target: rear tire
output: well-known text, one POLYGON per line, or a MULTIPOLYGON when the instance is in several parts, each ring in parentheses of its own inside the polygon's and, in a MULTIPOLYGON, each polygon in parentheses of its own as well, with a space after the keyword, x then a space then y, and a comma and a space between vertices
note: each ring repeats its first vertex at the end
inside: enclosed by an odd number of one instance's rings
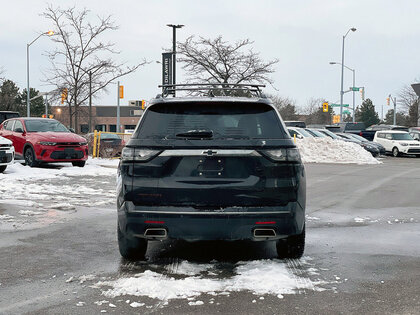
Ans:
POLYGON ((392 154, 394 157, 398 157, 400 155, 399 151, 397 147, 394 147, 392 150, 392 154))
POLYGON ((278 240, 276 244, 277 253, 279 258, 292 258, 296 259, 301 258, 304 252, 305 242, 305 226, 301 234, 291 236, 285 239, 278 240))
POLYGON ((4 171, 7 167, 7 165, 2 165, 4 166, 0 166, 0 173, 3 173, 4 171))
POLYGON ((119 224, 117 228, 118 240, 119 250, 122 257, 129 260, 139 260, 144 259, 147 249, 147 240, 138 238, 128 238, 120 229, 119 224))
POLYGON ((76 167, 84 167, 86 163, 86 161, 75 161, 77 162, 72 162, 72 165, 76 167))
POLYGON ((35 154, 32 148, 30 147, 29 147, 25 150, 24 154, 25 164, 31 167, 35 167, 39 165, 39 163, 40 162, 36 161, 35 154))

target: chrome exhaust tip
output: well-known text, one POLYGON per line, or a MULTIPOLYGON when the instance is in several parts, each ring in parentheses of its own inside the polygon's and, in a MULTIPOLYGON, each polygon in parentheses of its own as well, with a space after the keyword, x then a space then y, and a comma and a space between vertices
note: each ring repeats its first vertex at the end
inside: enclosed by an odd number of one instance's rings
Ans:
POLYGON ((163 239, 167 238, 167 230, 164 228, 147 228, 144 233, 144 237, 148 239, 163 239))
POLYGON ((256 228, 258 229, 254 229, 253 236, 254 234, 254 238, 272 238, 276 237, 276 233, 274 229, 266 228, 256 228))

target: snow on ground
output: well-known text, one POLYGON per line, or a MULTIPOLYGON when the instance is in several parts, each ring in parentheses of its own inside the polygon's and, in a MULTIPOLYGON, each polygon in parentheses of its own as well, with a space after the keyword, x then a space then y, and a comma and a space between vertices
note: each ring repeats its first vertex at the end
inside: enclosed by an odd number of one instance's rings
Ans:
POLYGON ((330 163, 347 164, 351 163, 360 164, 380 164, 380 162, 358 144, 354 143, 331 139, 332 138, 306 138, 302 139, 297 139, 297 145, 304 163, 330 163))
POLYGON ((57 211, 75 211, 77 206, 91 207, 115 204, 115 188, 108 183, 115 181, 119 160, 89 159, 84 168, 74 167, 70 163, 50 164, 40 167, 32 168, 18 163, 8 166, 4 173, 0 173, 0 229, 6 230, 20 228, 30 219, 48 217, 48 220, 42 220, 46 223, 54 221, 53 217, 57 217, 57 211))
MULTIPOLYGON (((317 269, 308 262, 310 258, 294 261, 291 268, 287 262, 279 260, 263 260, 239 262, 234 266, 233 275, 229 277, 222 275, 216 264, 196 264, 184 261, 174 269, 167 268, 164 274, 158 271, 146 270, 133 276, 120 278, 115 280, 99 281, 94 286, 100 288, 107 287, 101 293, 107 298, 113 298, 127 295, 131 296, 146 297, 163 301, 168 301, 174 299, 185 299, 192 301, 205 293, 212 296, 229 295, 233 292, 249 291, 256 295, 274 295, 282 299, 284 294, 295 294, 306 290, 319 291, 326 290, 320 286, 327 282, 319 280, 313 281, 296 270, 295 264, 312 271, 306 273, 312 275, 316 274, 317 269)), ((198 300, 194 302, 190 302, 189 305, 203 305, 202 301, 198 300)))

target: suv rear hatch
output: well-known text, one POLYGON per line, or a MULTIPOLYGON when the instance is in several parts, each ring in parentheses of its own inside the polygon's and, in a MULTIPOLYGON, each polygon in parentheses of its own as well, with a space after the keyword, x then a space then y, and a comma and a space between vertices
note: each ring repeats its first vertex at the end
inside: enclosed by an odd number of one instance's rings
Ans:
POLYGON ((240 207, 253 206, 283 206, 297 198, 297 173, 303 170, 297 150, 273 107, 264 103, 212 102, 158 103, 149 107, 123 153, 123 161, 131 160, 127 173, 132 180, 128 185, 126 199, 140 206, 161 206, 194 207, 198 209, 215 209, 236 206, 240 207))

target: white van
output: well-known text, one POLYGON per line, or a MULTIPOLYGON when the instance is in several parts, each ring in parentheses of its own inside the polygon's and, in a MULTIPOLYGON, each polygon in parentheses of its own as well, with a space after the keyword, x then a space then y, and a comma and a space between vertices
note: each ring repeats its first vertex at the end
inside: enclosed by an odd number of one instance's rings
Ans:
POLYGON ((420 157, 420 143, 412 138, 409 133, 404 131, 388 130, 384 131, 377 131, 374 137, 373 141, 379 143, 384 146, 387 152, 391 152, 394 157, 398 156, 402 154, 411 154, 420 157))
POLYGON ((15 152, 14 147, 11 141, 5 138, 0 136, 0 173, 1 173, 6 169, 7 165, 12 164, 14 161, 15 152))

